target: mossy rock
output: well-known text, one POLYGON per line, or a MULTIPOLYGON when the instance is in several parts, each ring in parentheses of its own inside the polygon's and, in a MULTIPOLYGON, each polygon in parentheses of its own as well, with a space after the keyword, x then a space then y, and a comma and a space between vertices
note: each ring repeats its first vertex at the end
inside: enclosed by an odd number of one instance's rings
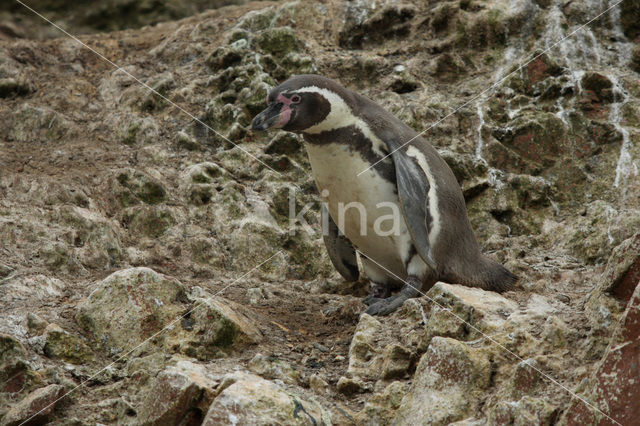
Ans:
POLYGON ((300 50, 302 46, 302 42, 298 40, 293 29, 289 27, 278 27, 276 28, 272 28, 261 31, 256 37, 255 42, 258 47, 265 52, 281 58, 292 52, 300 50))
POLYGON ((189 250, 191 259, 199 263, 213 266, 219 268, 223 268, 224 264, 224 252, 217 241, 212 238, 208 238, 201 236, 193 237, 189 242, 189 250))
POLYGON ((246 50, 224 46, 220 46, 213 51, 205 60, 205 64, 214 72, 231 67, 240 65, 247 54, 248 56, 248 51, 246 50))
POLYGON ((270 7, 259 10, 251 11, 244 15, 239 21, 238 26, 243 29, 251 31, 257 31, 264 30, 271 27, 273 22, 276 17, 276 13, 275 9, 270 7))
POLYGON ((66 244, 60 243, 48 243, 41 247, 40 247, 38 251, 40 258, 49 269, 54 270, 59 269, 68 263, 70 256, 69 248, 66 244))
POLYGON ((154 90, 149 92, 148 88, 146 94, 142 99, 139 106, 142 112, 151 112, 156 111, 164 107, 167 103, 166 98, 170 90, 175 87, 176 83, 172 74, 170 73, 164 73, 152 78, 147 84, 149 86, 154 90))
POLYGON ((150 118, 135 118, 127 123, 125 122, 118 133, 118 140, 125 145, 145 144, 154 141, 158 136, 158 129, 154 120, 150 118))
MULTIPOLYGON (((183 285, 175 279, 159 274, 148 268, 132 268, 115 272, 97 284, 87 299, 77 310, 76 320, 83 328, 91 333, 98 344, 114 355, 135 347, 154 334, 185 311, 187 298, 183 285)), ((152 343, 161 344, 164 336, 159 336, 152 343)))
POLYGON ((27 392, 34 386, 42 381, 41 377, 34 371, 32 370, 27 361, 28 355, 23 345, 13 336, 6 334, 0 334, 0 407, 6 395, 13 399, 18 394, 22 394, 27 392))
POLYGON ((14 124, 9 136, 19 142, 29 142, 55 140, 59 140, 69 135, 72 126, 62 115, 52 110, 45 108, 36 107, 26 104, 22 104, 14 114, 12 120, 14 124))
POLYGON ((47 357, 55 359, 60 359, 73 364, 85 364, 94 360, 94 356, 91 350, 80 337, 71 334, 54 324, 50 324, 45 331, 45 340, 44 353, 47 357))
POLYGON ((267 145, 264 150, 265 153, 271 155, 285 155, 292 156, 303 152, 303 142, 299 136, 289 132, 284 132, 280 131, 274 136, 267 145))
POLYGON ((35 87, 27 80, 23 78, 0 78, 0 98, 8 98, 16 96, 24 96, 29 94, 35 91, 35 87))
POLYGON ((511 127, 502 131, 495 129, 492 134, 500 142, 514 151, 525 159, 547 166, 553 165, 559 158, 560 154, 571 154, 571 149, 564 124, 561 119, 550 113, 541 112, 531 116, 523 116, 514 120, 511 127))
POLYGON ((287 276, 291 278, 304 280, 317 278, 319 276, 327 276, 331 274, 333 269, 329 262, 324 244, 320 238, 314 239, 303 230, 299 230, 293 235, 289 235, 283 246, 288 251, 290 261, 287 276))
POLYGON ((116 178, 120 185, 131 192, 124 191, 120 193, 120 200, 124 207, 133 204, 134 197, 147 204, 153 205, 163 202, 166 198, 166 191, 160 182, 156 179, 139 171, 129 170, 124 170, 118 174, 116 178))
POLYGON ((301 54, 297 52, 289 52, 282 60, 282 66, 286 71, 288 77, 293 74, 314 74, 318 72, 318 69, 313 58, 309 56, 301 54))
POLYGON ((574 254, 588 264, 601 263, 606 262, 613 249, 623 241, 631 236, 640 226, 640 215, 637 210, 618 212, 612 206, 601 200, 596 200, 588 205, 584 216, 579 216, 574 225, 570 229, 568 244, 569 248, 573 250, 574 254))
POLYGON ((249 92, 247 93, 247 97, 242 101, 252 116, 256 115, 266 108, 266 99, 270 89, 271 89, 271 86, 263 82, 258 80, 254 80, 251 84, 249 92))
POLYGON ((136 206, 128 209, 124 212, 122 221, 126 228, 135 234, 153 238, 160 237, 168 228, 176 223, 176 219, 169 209, 158 206, 136 206))
POLYGON ((202 360, 208 360, 225 356, 230 353, 261 341, 263 335, 240 305, 218 298, 212 298, 202 297, 195 300, 186 319, 188 323, 187 329, 179 330, 171 337, 171 341, 175 342, 176 348, 186 355, 202 360))

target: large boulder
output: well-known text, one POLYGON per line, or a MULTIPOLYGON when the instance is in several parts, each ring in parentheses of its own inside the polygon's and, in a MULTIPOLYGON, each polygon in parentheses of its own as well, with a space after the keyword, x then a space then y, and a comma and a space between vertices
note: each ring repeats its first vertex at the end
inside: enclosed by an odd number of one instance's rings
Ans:
POLYGON ((583 401, 574 399, 565 413, 562 421, 569 425, 596 424, 612 424, 614 419, 618 424, 635 424, 640 416, 640 407, 637 403, 640 399, 640 386, 638 386, 638 377, 640 377, 640 324, 640 286, 636 286, 635 290, 620 321, 620 325, 596 371, 582 388, 587 388, 582 396, 594 406, 587 406, 583 401))
POLYGON ((44 424, 53 411, 57 402, 64 395, 64 387, 56 384, 52 384, 35 390, 11 408, 0 421, 0 425, 5 426, 16 426, 24 424, 44 424))
POLYGON ((176 364, 161 371, 153 378, 148 388, 144 390, 144 397, 137 412, 137 421, 142 424, 162 425, 167 424, 190 424, 201 420, 215 396, 215 391, 219 384, 216 378, 206 370, 205 366, 186 360, 179 360, 176 364))
POLYGON ((141 267, 117 271, 98 283, 85 302, 79 306, 76 318, 80 325, 92 334, 98 343, 112 354, 118 354, 134 348, 161 330, 171 321, 177 318, 186 311, 187 296, 183 285, 176 280, 158 273, 148 268, 141 267))
POLYGON ((240 306, 231 302, 201 294, 190 301, 183 285, 177 280, 144 267, 119 270, 103 280, 78 309, 76 320, 89 331, 100 345, 114 355, 136 348, 146 342, 172 352, 179 352, 198 359, 207 359, 220 357, 231 351, 261 341, 261 332, 240 306))
POLYGON ((434 337, 431 341, 427 352, 423 356, 418 364, 412 384, 402 401, 393 424, 402 425, 428 424, 443 425, 463 419, 475 412, 480 394, 490 384, 491 369, 489 361, 484 353, 462 342, 450 338, 440 337, 434 337))
POLYGON ((221 386, 225 388, 215 399, 211 405, 204 419, 203 425, 210 426, 224 424, 278 424, 299 425, 320 424, 332 424, 330 414, 315 402, 306 400, 302 397, 288 392, 274 383, 251 374, 243 373, 235 373, 224 379, 221 386))

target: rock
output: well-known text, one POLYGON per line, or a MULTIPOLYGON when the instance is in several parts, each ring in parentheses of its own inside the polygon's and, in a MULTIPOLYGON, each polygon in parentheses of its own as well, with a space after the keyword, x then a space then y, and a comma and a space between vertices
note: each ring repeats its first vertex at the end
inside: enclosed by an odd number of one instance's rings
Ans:
POLYGON ((349 360, 348 373, 353 376, 377 379, 381 371, 383 361, 381 357, 376 356, 375 342, 378 333, 382 325, 377 319, 367 314, 362 314, 359 322, 355 330, 349 349, 349 360))
POLYGON ((15 123, 12 129, 9 133, 9 139, 21 142, 54 141, 59 140, 65 136, 69 136, 72 131, 72 124, 61 114, 48 108, 37 107, 24 103, 13 113, 15 123))
POLYGON ((0 78, 0 98, 7 98, 27 95, 35 91, 35 88, 29 81, 24 78, 0 78))
POLYGON ((271 155, 276 154, 292 156, 301 152, 303 144, 299 137, 293 134, 286 132, 278 132, 270 141, 264 150, 266 154, 270 154, 271 155))
POLYGON ((586 206, 586 211, 584 215, 578 217, 573 226, 566 230, 570 232, 568 236, 568 246, 579 258, 588 263, 606 263, 614 248, 623 241, 631 237, 640 226, 640 217, 636 211, 623 211, 618 213, 611 205, 601 200, 596 200, 586 206))
MULTIPOLYGON (((134 348, 159 331, 167 324, 185 312, 187 299, 183 285, 176 280, 160 274, 148 268, 140 267, 117 271, 98 283, 85 302, 79 306, 76 319, 81 326, 91 333, 98 344, 114 355, 134 348)), ((159 335, 152 343, 163 340, 163 336, 159 335)))
MULTIPOLYGON (((116 224, 93 211, 81 207, 65 205, 59 208, 57 217, 58 221, 72 227, 69 238, 76 249, 78 258, 84 266, 94 268, 105 268, 117 263, 122 256, 122 251, 118 229, 116 224)), ((56 263, 62 263, 65 255, 61 253, 60 258, 56 263)))
POLYGON ((542 370, 536 360, 532 358, 530 358, 518 363, 515 368, 511 378, 511 383, 512 393, 514 397, 518 398, 524 395, 530 395, 534 393, 538 384, 543 380, 541 375, 535 370, 542 370))
POLYGON ((56 359, 60 359, 73 364, 85 364, 93 360, 94 356, 90 348, 84 342, 81 338, 71 334, 64 330, 59 325, 51 323, 47 326, 44 333, 45 344, 43 350, 45 355, 50 358, 56 359))
POLYGON ((223 381, 224 390, 217 396, 209 408, 203 422, 203 426, 210 426, 222 424, 280 424, 297 425, 320 424, 332 424, 330 414, 315 402, 306 400, 297 395, 290 394, 272 382, 263 379, 258 376, 244 373, 237 373, 223 381))
POLYGON ((492 424, 512 424, 520 426, 531 425, 552 425, 558 408, 542 399, 526 396, 515 402, 509 401, 501 401, 494 407, 489 416, 489 422, 492 424))
POLYGON ((277 27, 263 30, 256 37, 255 41, 258 47, 264 51, 277 57, 283 57, 289 53, 300 49, 301 43, 296 37, 295 33, 291 27, 277 27))
POLYGON ((182 330, 176 329, 171 335, 169 344, 186 355, 203 360, 225 356, 232 351, 241 349, 248 345, 259 343, 262 339, 262 334, 254 322, 241 306, 230 301, 215 297, 197 297, 194 301, 189 313, 182 321, 182 330))
POLYGON ((203 146, 190 134, 184 131, 179 131, 176 136, 176 141, 179 148, 185 149, 189 151, 193 151, 202 150, 203 146))
MULTIPOLYGON (((56 278, 39 274, 33 276, 17 277, 0 287, 0 291, 2 294, 3 301, 8 302, 12 300, 27 300, 33 303, 37 301, 49 301, 53 299, 62 296, 67 287, 66 283, 56 278)), ((40 253, 41 257, 45 250, 40 253)), ((46 265, 51 267, 49 264, 46 265)))
POLYGON ((144 205, 140 206, 135 206, 127 209, 123 212, 122 219, 124 226, 134 234, 151 238, 157 238, 164 234, 168 228, 176 223, 176 218, 172 209, 166 206, 151 206, 144 205))
POLYGON ((159 136, 159 132, 157 123, 149 117, 141 118, 134 117, 129 122, 125 121, 120 125, 117 136, 119 141, 124 144, 131 146, 137 144, 142 145, 155 142, 159 136))
POLYGON ((338 391, 339 392, 347 396, 350 396, 359 393, 363 393, 371 389, 365 382, 358 378, 350 378, 342 376, 338 381, 336 386, 338 391))
POLYGON ((57 270, 67 266, 70 256, 68 246, 62 243, 47 243, 39 248, 39 256, 46 267, 52 270, 57 270))
MULTIPOLYGON (((596 371, 581 388, 586 389, 583 394, 586 399, 604 413, 622 424, 633 424, 640 415, 640 411, 637 402, 640 398, 640 389, 637 382, 640 373, 638 361, 640 354, 640 286, 636 286, 633 294, 629 301, 620 321, 620 325, 596 371)), ((561 419, 567 424, 574 425, 596 423, 610 423, 611 421, 598 412, 578 400, 573 400, 561 419)))
POLYGON ((635 39, 639 34, 640 36, 640 31, 635 24, 640 20, 640 5, 635 1, 627 1, 620 4, 620 23, 625 35, 631 40, 635 39))
POLYGON ((386 347, 383 357, 382 370, 382 378, 386 380, 403 377, 407 374, 415 355, 403 346, 396 344, 386 347))
POLYGON ((596 97, 598 101, 610 103, 614 101, 613 92, 612 88, 613 84, 610 79, 603 75, 595 72, 586 72, 581 79, 581 85, 583 90, 592 92, 596 97))
POLYGON ((39 424, 46 423, 53 410, 58 399, 64 394, 64 390, 63 386, 52 384, 45 387, 33 391, 9 410, 2 419, 1 426, 15 426, 26 423, 33 424, 39 424))
POLYGON ((609 293, 618 299, 624 302, 628 302, 637 286, 640 282, 640 233, 637 233, 633 236, 625 240, 619 245, 614 248, 608 260, 604 271, 598 284, 597 291, 609 293))
POLYGON ((320 375, 316 373, 309 377, 309 386, 312 391, 317 394, 323 395, 327 394, 330 390, 328 383, 320 375))
POLYGON ((166 198, 166 191, 159 180, 149 175, 137 170, 131 169, 124 169, 116 173, 116 178, 120 186, 117 191, 119 200, 124 208, 134 204, 139 200, 147 204, 157 204, 163 202, 166 198))
POLYGON ((404 4, 394 4, 390 2, 383 2, 381 6, 374 3, 358 1, 346 3, 344 7, 344 23, 338 34, 338 42, 341 46, 357 50, 366 44, 380 44, 387 39, 407 36, 410 31, 411 20, 416 12, 415 6, 404 4))
POLYGON ((27 327, 29 334, 33 336, 40 335, 44 332, 48 324, 46 321, 41 318, 36 314, 30 311, 27 315, 27 327))
POLYGON ((0 279, 4 279, 14 272, 14 269, 9 266, 2 263, 0 263, 0 279))
MULTIPOLYGON (((242 16, 238 22, 238 27, 246 30, 255 31, 265 30, 271 26, 276 14, 275 7, 268 7, 258 10, 252 10, 242 16)), ((238 40, 238 35, 233 38, 238 40)))
POLYGON ((144 393, 145 397, 138 408, 137 421, 145 424, 189 424, 200 421, 214 399, 219 382, 204 366, 187 360, 179 360, 176 365, 168 367, 158 373, 144 393))
POLYGON ((229 176, 228 172, 223 168, 214 162, 203 162, 187 167, 182 176, 183 181, 186 183, 206 184, 220 182, 224 180, 220 178, 228 178, 229 176))
POLYGON ((452 337, 457 339, 472 340, 482 337, 479 331, 485 334, 491 334, 503 329, 507 318, 519 308, 516 303, 505 298, 499 294, 479 289, 438 282, 425 294, 441 306, 434 305, 429 313, 425 330, 425 347, 433 336, 439 336, 452 337), (472 325, 475 329, 471 328, 457 317, 472 325), (453 312, 456 316, 452 315, 448 311, 453 312))
POLYGON ((266 299, 264 293, 261 288, 250 288, 248 289, 247 290, 247 297, 249 300, 249 304, 253 305, 257 305, 259 304, 266 299))
POLYGON ((10 401, 16 395, 28 390, 33 386, 40 382, 40 378, 33 370, 28 362, 28 354, 24 347, 15 337, 5 334, 0 334, 0 402, 3 402, 5 396, 10 396, 10 401))
POLYGON ((433 337, 427 351, 422 357, 417 367, 412 384, 402 401, 395 417, 394 424, 403 425, 410 425, 428 422, 435 425, 447 424, 465 418, 476 410, 479 395, 489 384, 491 371, 490 364, 483 353, 451 338, 433 337))
POLYGON ((494 131, 493 136, 504 145, 513 150, 525 159, 544 166, 550 166, 559 158, 559 154, 563 153, 568 145, 566 141, 566 133, 564 125, 561 119, 552 114, 546 113, 541 113, 531 116, 521 116, 514 119, 508 132, 500 132, 494 131))
POLYGON ((395 381, 390 384, 380 393, 376 393, 368 399, 363 409, 355 417, 356 424, 377 425, 392 425, 396 412, 400 406, 404 396, 407 392, 407 385, 399 381, 395 381))
POLYGON ((566 347, 571 337, 575 336, 575 332, 570 329, 564 321, 554 316, 550 316, 545 323, 544 329, 542 335, 545 341, 555 348, 559 348, 566 347))
POLYGON ((255 373, 267 379, 279 379, 288 384, 296 384, 299 378, 299 373, 290 366, 287 362, 280 360, 275 357, 266 356, 262 354, 258 353, 249 362, 248 367, 255 373))
POLYGON ((632 52, 632 57, 630 66, 634 71, 639 72, 640 72, 640 46, 634 46, 632 52))

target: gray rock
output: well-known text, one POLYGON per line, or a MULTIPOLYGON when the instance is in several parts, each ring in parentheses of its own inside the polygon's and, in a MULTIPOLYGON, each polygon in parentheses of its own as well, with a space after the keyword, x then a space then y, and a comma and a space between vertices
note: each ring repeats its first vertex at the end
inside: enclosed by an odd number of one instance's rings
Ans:
POLYGON ((423 355, 418 365, 411 387, 403 399, 393 424, 404 425, 410 425, 427 422, 436 425, 442 425, 466 418, 470 414, 474 412, 477 402, 477 395, 489 385, 491 370, 489 362, 483 353, 451 338, 435 337, 431 340, 427 353, 423 355))
POLYGON ((269 380, 277 379, 281 380, 285 383, 292 384, 296 384, 299 378, 299 373, 292 368, 290 364, 275 357, 268 356, 258 353, 250 360, 248 366, 251 371, 269 380))
POLYGON ((63 386, 53 384, 36 390, 32 392, 10 409, 5 415, 0 423, 3 426, 16 426, 28 422, 30 424, 45 423, 53 411, 58 399, 64 394, 64 390, 63 386))
MULTIPOLYGON (((122 270, 114 273, 103 280, 95 284, 95 288, 84 303, 78 307, 76 318, 79 324, 92 334, 97 343, 114 355, 134 348, 153 335, 185 312, 187 299, 183 285, 176 280, 160 274, 148 268, 141 267, 122 270)), ((154 341, 162 341, 161 335, 154 341)))
POLYGON ((205 366, 186 360, 179 360, 176 365, 168 367, 158 373, 144 393, 145 397, 138 408, 136 420, 142 424, 187 424, 201 419, 202 413, 206 412, 214 398, 219 384, 218 379, 206 370, 205 366))
POLYGON ((329 413, 316 403, 306 400, 300 396, 289 393, 272 382, 263 379, 258 376, 244 373, 236 373, 223 382, 224 390, 214 399, 203 421, 203 425, 210 426, 229 423, 242 424, 284 424, 297 425, 320 424, 331 424, 331 417, 329 413))
POLYGON ((350 396, 355 394, 367 392, 371 389, 364 381, 358 378, 350 378, 342 376, 338 381, 336 387, 339 392, 347 396, 350 396))

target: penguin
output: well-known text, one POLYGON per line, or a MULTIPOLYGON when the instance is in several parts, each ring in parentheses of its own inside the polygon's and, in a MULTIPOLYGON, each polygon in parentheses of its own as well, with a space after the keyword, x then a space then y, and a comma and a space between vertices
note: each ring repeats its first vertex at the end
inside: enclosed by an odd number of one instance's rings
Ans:
POLYGON ((301 134, 304 139, 314 179, 328 213, 323 237, 332 263, 344 278, 351 281, 359 279, 358 257, 372 286, 372 293, 364 299, 369 315, 387 315, 399 308, 403 302, 426 291, 439 280, 502 293, 512 288, 518 278, 503 266, 483 256, 469 221, 462 191, 452 171, 435 149, 415 131, 375 102, 344 87, 335 81, 319 75, 296 75, 269 91, 266 108, 252 120, 252 129, 258 131, 274 128, 301 134))

